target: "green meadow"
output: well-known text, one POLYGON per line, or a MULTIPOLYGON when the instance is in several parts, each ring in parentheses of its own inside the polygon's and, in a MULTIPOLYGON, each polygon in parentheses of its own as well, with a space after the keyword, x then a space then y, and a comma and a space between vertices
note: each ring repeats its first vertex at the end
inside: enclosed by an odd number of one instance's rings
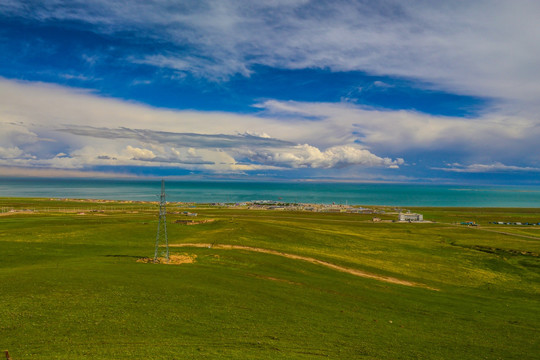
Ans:
MULTIPOLYGON (((373 215, 236 209, 207 206, 183 207, 170 203, 167 225, 170 245, 210 244, 204 247, 188 246, 170 248, 170 253, 194 259, 193 263, 161 264, 138 262, 140 258, 153 257, 158 218, 156 204, 2 198, 0 218, 0 350, 8 349, 13 360, 40 359, 494 359, 539 359, 540 351, 540 226, 492 225, 490 221, 540 222, 540 209, 413 208, 433 223, 372 222, 373 215), (181 211, 198 212, 197 220, 214 220, 192 226, 174 222, 188 218, 181 211), (223 248, 223 244, 263 249, 303 258, 294 258, 242 248, 223 248), (364 277, 338 269, 351 269, 378 277, 364 277), (413 286, 387 282, 386 278, 399 279, 413 286), (475 221, 479 226, 456 225, 465 221, 475 221)), ((381 214, 381 220, 398 219, 396 214, 381 214)))

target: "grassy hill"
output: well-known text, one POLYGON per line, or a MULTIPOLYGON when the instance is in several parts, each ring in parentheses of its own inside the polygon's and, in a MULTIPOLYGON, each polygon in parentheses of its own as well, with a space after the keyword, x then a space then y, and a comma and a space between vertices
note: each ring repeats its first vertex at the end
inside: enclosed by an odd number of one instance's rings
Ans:
MULTIPOLYGON (((189 207, 169 206, 168 223, 170 244, 211 244, 211 247, 170 247, 171 254, 190 256, 195 262, 173 265, 136 262, 141 258, 153 256, 157 222, 157 206, 150 204, 0 198, 0 208, 27 211, 0 213, 0 349, 9 349, 13 359, 181 359, 185 358, 216 359, 536 359, 540 345, 540 227, 527 227, 492 225, 490 221, 540 221, 540 209, 412 209, 437 222, 420 224, 371 222, 372 215, 228 209, 207 206, 189 207), (326 266, 322 262, 385 278, 394 278, 417 285, 409 286, 355 275, 326 266), (211 219, 215 221, 188 226, 173 221, 184 218, 182 210, 196 211, 199 219, 211 219), (272 254, 220 245, 231 245, 270 250, 272 254), (462 221, 475 221, 481 226, 473 227, 454 225, 462 221), (298 256, 293 259, 276 253, 298 256), (320 263, 303 260, 316 258, 320 263)), ((397 217, 383 214, 382 219, 397 217)))

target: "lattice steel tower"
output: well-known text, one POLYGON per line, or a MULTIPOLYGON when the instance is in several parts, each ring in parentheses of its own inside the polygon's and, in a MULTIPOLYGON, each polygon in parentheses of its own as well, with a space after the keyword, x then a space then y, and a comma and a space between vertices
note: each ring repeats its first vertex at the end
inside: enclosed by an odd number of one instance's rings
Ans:
POLYGON ((161 185, 161 191, 159 209, 159 218, 156 238, 155 247, 154 263, 160 262, 158 259, 160 243, 163 243, 165 247, 164 253, 166 261, 169 262, 169 250, 167 234, 166 219, 166 201, 164 180, 162 180, 161 185))

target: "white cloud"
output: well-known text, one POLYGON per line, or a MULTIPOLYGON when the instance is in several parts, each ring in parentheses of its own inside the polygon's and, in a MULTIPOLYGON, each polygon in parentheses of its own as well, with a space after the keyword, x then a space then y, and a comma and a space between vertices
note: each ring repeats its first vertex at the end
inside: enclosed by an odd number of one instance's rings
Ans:
POLYGON ((0 8, 5 15, 28 17, 41 21, 67 20, 87 23, 93 31, 119 36, 144 36, 145 40, 167 44, 167 52, 129 56, 130 60, 220 79, 236 74, 248 76, 254 63, 290 69, 327 68, 337 71, 361 70, 376 74, 394 75, 431 82, 435 87, 456 92, 524 102, 530 105, 540 97, 540 73, 537 68, 540 51, 540 28, 537 23, 540 12, 540 2, 532 0, 500 1, 453 1, 449 2, 413 0, 405 2, 394 0, 376 1, 266 1, 262 2, 223 0, 189 2, 151 1, 110 2, 103 0, 84 2, 47 0, 23 6, 17 1, 4 1, 0 8))
POLYGON ((132 159, 137 160, 150 160, 156 158, 156 156, 151 150, 133 147, 129 145, 128 145, 125 150, 125 151, 132 159))
POLYGON ((390 88, 394 86, 381 81, 374 81, 373 84, 373 86, 381 88, 390 88))
MULTIPOLYGON (((27 142, 39 140, 36 134, 37 128, 42 132, 52 128, 56 129, 67 126, 87 126, 108 128, 149 129, 156 131, 165 131, 216 135, 221 134, 244 134, 249 128, 252 132, 273 134, 267 129, 275 129, 281 133, 284 124, 277 119, 264 119, 253 116, 222 112, 176 111, 156 108, 132 102, 126 102, 98 96, 86 90, 64 87, 51 84, 13 81, 0 78, 0 120, 3 124, 0 134, 2 143, 24 135, 25 139, 17 140, 27 142), (18 129, 16 134, 9 132, 11 128, 18 129), (31 124, 34 132, 28 130, 31 124), (20 125, 9 125, 16 122, 20 125)), ((66 137, 72 137, 66 133, 66 137)))
POLYGON ((59 77, 69 80, 73 80, 86 81, 96 80, 96 79, 91 77, 80 74, 71 74, 67 73, 65 74, 59 74, 59 77))
POLYGON ((302 168, 323 169, 352 166, 390 168, 397 167, 412 154, 423 154, 427 157, 434 151, 452 153, 463 164, 490 164, 494 159, 510 166, 518 162, 534 169, 540 162, 540 125, 526 116, 487 113, 473 119, 435 116, 408 111, 381 111, 345 103, 308 103, 271 100, 258 104, 261 114, 245 115, 224 112, 178 111, 158 109, 139 104, 104 98, 85 91, 39 83, 18 82, 0 79, 0 144, 4 158, 0 164, 6 166, 42 166, 54 168, 79 169, 100 165, 166 166, 222 172, 256 169, 302 168))
MULTIPOLYGON (((7 0, 0 3, 1 14, 46 22, 61 20, 80 22, 92 32, 106 34, 121 44, 124 37, 166 46, 151 53, 124 53, 124 60, 172 70, 180 79, 186 73, 221 81, 237 74, 249 77, 257 64, 289 69, 329 69, 333 71, 364 71, 368 73, 403 77, 430 83, 422 85, 463 94, 495 98, 494 106, 475 118, 462 118, 434 116, 407 111, 380 111, 343 103, 306 103, 271 100, 258 104, 262 114, 244 115, 224 112, 172 111, 96 96, 90 91, 43 84, 0 80, 0 166, 37 166, 78 169, 98 165, 164 165, 219 171, 247 171, 251 169, 308 168, 322 169, 346 166, 396 167, 410 154, 420 157, 435 152, 452 153, 462 164, 443 169, 457 172, 536 171, 540 163, 540 106, 538 102, 540 95, 540 28, 537 24, 540 13, 540 2, 531 0, 434 2, 385 0, 376 2, 356 1, 265 1, 261 2, 228 0, 181 2, 136 0, 128 2, 47 0, 25 3, 7 0)), ((80 58, 92 67, 100 61, 96 54, 82 54, 80 58)), ((58 75, 67 79, 90 80, 94 78, 67 72, 58 75)), ((383 88, 389 85, 377 80, 371 86, 383 88)))
POLYGON ((329 118, 307 125, 303 119, 290 120, 268 117, 250 116, 219 112, 171 111, 104 98, 86 92, 38 83, 22 83, 0 79, 0 93, 2 100, 0 119, 9 114, 19 120, 20 124, 11 126, 11 136, 3 142, 21 151, 11 150, 12 159, 2 165, 33 166, 47 166, 53 168, 78 169, 96 165, 171 166, 189 169, 200 169, 221 172, 303 167, 316 168, 336 168, 348 166, 379 167, 396 167, 401 161, 377 156, 366 149, 354 144, 353 125, 347 122, 336 122, 334 118, 329 118), (23 153, 32 154, 35 158, 20 159, 23 153), (82 124, 94 124, 93 128, 82 124))
POLYGON ((39 139, 37 135, 26 127, 20 123, 9 122, 7 121, 14 120, 20 120, 20 118, 13 113, 7 109, 5 109, 9 111, 1 111, 2 116, 0 119, 4 120, 2 123, 2 127, 0 133, 0 143, 4 146, 14 146, 22 144, 31 144, 36 143, 39 139))
POLYGON ((540 136, 540 123, 532 119, 518 115, 506 115, 498 113, 486 113, 476 118, 468 118, 436 116, 409 111, 381 111, 343 103, 318 103, 286 102, 271 100, 257 105, 265 110, 268 116, 278 116, 293 119, 321 119, 316 121, 304 120, 305 127, 319 130, 320 139, 311 135, 311 144, 331 146, 335 144, 329 144, 327 140, 345 143, 359 142, 375 153, 383 152, 403 156, 411 152, 425 152, 426 156, 431 152, 440 151, 457 154, 470 160, 502 159, 506 161, 519 160, 534 163, 540 163, 540 145, 537 140, 540 136))
POLYGON ((499 162, 496 162, 492 164, 477 164, 463 165, 458 163, 450 164, 445 168, 432 168, 435 170, 440 170, 449 172, 468 173, 482 173, 505 172, 540 172, 540 168, 534 167, 509 166, 499 162))
POLYGON ((9 159, 21 157, 24 154, 22 150, 17 147, 10 147, 8 148, 0 146, 0 159, 9 159))
POLYGON ((57 178, 62 178, 66 177, 75 178, 118 178, 135 178, 136 176, 119 172, 110 172, 86 171, 67 169, 36 168, 6 166, 0 166, 0 176, 9 177, 34 177, 57 178))
POLYGON ((201 77, 205 77, 217 81, 227 80, 232 74, 240 74, 244 76, 249 76, 252 72, 248 69, 248 65, 238 60, 227 58, 223 58, 218 61, 214 60, 210 60, 203 57, 189 56, 177 56, 173 54, 165 55, 148 55, 143 58, 131 57, 128 60, 134 63, 151 65, 162 68, 167 68, 179 71, 181 73, 189 73, 201 77))
POLYGON ((395 168, 404 163, 403 159, 398 159, 394 160, 387 158, 382 158, 375 155, 368 151, 357 146, 335 146, 322 151, 316 147, 305 144, 289 148, 281 149, 263 150, 252 150, 246 155, 252 160, 260 163, 297 168, 340 168, 354 165, 358 165, 372 167, 377 167, 381 166, 386 167, 395 168))
MULTIPOLYGON (((20 148, 22 147, 35 144, 39 140, 37 135, 19 123, 0 123, 1 128, 0 133, 0 161, 23 159, 28 159, 33 157, 20 148)), ((9 119, 9 113, 5 118, 9 119)))

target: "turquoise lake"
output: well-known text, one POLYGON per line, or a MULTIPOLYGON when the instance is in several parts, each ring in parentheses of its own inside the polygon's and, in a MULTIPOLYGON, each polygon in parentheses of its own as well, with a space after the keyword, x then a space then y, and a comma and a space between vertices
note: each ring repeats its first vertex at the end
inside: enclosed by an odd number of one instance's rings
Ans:
MULTIPOLYGON (((272 200, 290 202, 361 205, 430 206, 460 207, 540 207, 540 187, 461 186, 451 185, 383 184, 329 183, 303 182, 250 182, 228 181, 166 181, 167 201, 204 203, 215 202, 239 202, 255 200, 272 200)), ((78 198, 156 201, 160 191, 160 180, 114 180, 70 179, 2 178, 0 182, 0 197, 78 198)))

